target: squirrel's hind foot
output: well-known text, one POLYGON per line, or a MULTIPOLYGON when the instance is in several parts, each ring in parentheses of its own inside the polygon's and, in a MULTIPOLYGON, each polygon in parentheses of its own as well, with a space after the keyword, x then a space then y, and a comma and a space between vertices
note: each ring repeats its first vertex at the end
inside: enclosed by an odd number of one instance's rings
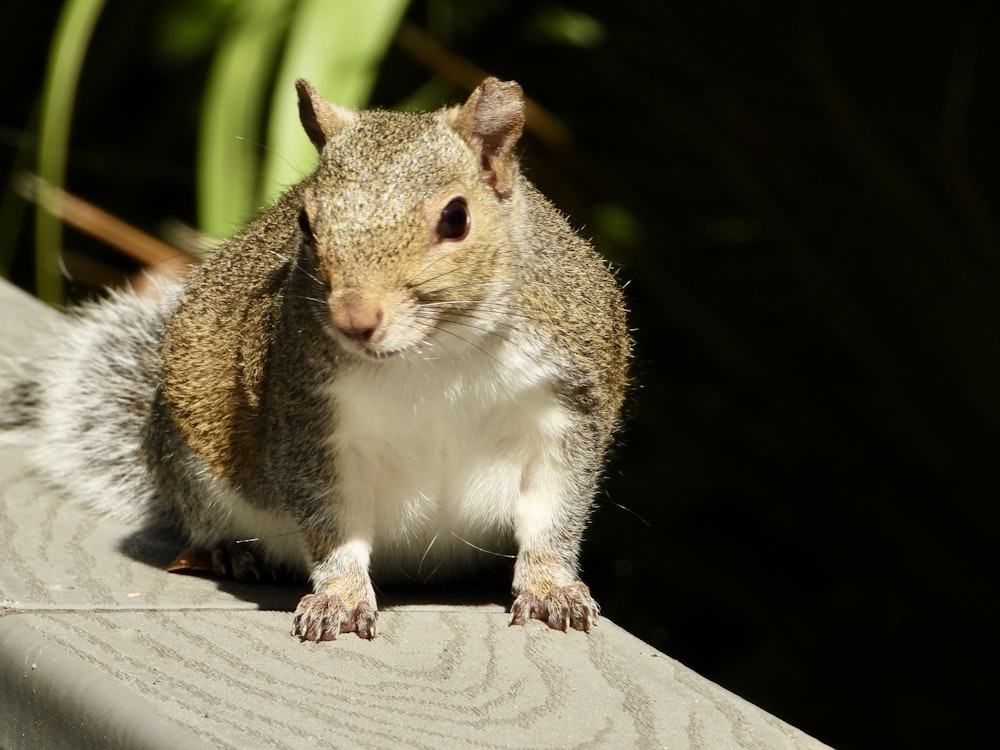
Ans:
POLYGON ((253 551, 248 544, 230 543, 223 543, 211 550, 212 567, 215 573, 221 577, 229 576, 238 581, 255 581, 259 583, 262 579, 261 570, 263 566, 258 564, 258 560, 253 551))
POLYGON ((165 569, 169 572, 195 574, 208 574, 223 578, 230 578, 243 582, 262 582, 266 578, 271 581, 279 580, 279 571, 265 563, 254 551, 252 545, 243 543, 221 543, 211 549, 207 549, 192 545, 183 550, 165 569))

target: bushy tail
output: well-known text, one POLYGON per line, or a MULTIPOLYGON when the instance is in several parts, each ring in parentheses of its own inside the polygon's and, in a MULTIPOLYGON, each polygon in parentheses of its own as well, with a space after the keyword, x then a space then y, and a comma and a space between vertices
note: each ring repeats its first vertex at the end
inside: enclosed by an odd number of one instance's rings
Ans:
POLYGON ((11 355, 6 352, 0 354, 0 437, 9 440, 16 440, 38 424, 41 395, 40 373, 38 364, 40 353, 48 350, 50 327, 40 327, 36 332, 34 354, 21 352, 17 355, 11 355))
POLYGON ((37 381, 29 380, 19 380, 0 389, 0 430, 8 431, 17 428, 29 428, 37 424, 39 385, 37 381))
POLYGON ((167 316, 177 297, 176 287, 161 287, 157 298, 139 296, 131 293, 115 293, 102 302, 88 305, 68 314, 42 352, 22 368, 21 376, 9 388, 0 411, 0 427, 30 436, 31 466, 50 486, 106 514, 128 521, 147 521, 158 515, 155 489, 147 466, 143 442, 152 403, 161 380, 160 341, 167 316))

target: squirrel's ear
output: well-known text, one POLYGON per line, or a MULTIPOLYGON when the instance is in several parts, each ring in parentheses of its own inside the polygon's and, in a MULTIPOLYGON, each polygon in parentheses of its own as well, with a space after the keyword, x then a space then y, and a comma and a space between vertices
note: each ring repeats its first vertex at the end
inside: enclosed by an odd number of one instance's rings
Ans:
POLYGON ((511 190, 517 167, 513 154, 513 150, 522 133, 525 118, 523 93, 520 85, 513 81, 505 82, 492 77, 484 80, 463 105, 453 113, 452 123, 460 135, 475 149, 479 150, 487 181, 500 196, 506 195, 511 190))
POLYGON ((308 136, 319 152, 324 146, 331 136, 354 118, 354 113, 350 110, 334 105, 319 95, 312 85, 304 79, 297 79, 295 84, 298 94, 298 101, 300 120, 308 136))

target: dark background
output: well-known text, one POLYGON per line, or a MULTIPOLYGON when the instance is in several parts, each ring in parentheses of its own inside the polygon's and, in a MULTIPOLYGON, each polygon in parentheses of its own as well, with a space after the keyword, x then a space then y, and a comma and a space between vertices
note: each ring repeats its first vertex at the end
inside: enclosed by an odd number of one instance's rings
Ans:
MULTIPOLYGON (((528 173, 622 269, 638 343, 631 413, 585 548, 585 575, 611 620, 728 688, 838 748, 996 746, 995 628, 998 453, 1000 445, 1000 188, 1000 56, 995 18, 978 11, 908 11, 826 4, 617 2, 455 4, 447 47, 495 75, 514 79, 572 130, 573 144, 555 148, 529 135, 522 146, 528 173), (598 45, 561 44, 544 21, 562 7, 590 13, 604 28, 598 45)), ((68 187, 152 233, 169 217, 195 223, 193 154, 208 53, 180 60, 158 53, 157 34, 165 3, 109 1, 86 62, 75 114, 68 187)), ((6 4, 2 12, 0 170, 32 165, 37 102, 58 1, 6 4)), ((383 65, 373 104, 393 107, 431 75, 397 46, 383 65)), ((31 224, 5 187, 2 240, 17 249, 7 273, 20 285, 31 284, 31 224)), ((121 262, 94 242, 69 231, 66 249, 105 262, 121 262)), ((407 18, 426 27, 428 2, 414 2, 407 18)))

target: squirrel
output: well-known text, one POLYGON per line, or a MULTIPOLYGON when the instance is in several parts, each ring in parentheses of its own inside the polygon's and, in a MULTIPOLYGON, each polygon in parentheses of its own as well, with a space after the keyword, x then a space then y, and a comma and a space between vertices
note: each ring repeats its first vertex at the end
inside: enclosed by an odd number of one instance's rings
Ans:
POLYGON ((55 346, 10 393, 4 425, 35 428, 35 463, 50 483, 117 518, 173 526, 196 548, 210 554, 215 571, 242 579, 281 569, 308 575, 313 586, 294 612, 292 634, 307 641, 331 640, 348 631, 369 639, 376 635, 377 606, 372 577, 474 565, 477 551, 515 550, 510 623, 544 620, 551 628, 589 630, 599 617, 599 606, 578 576, 578 552, 627 389, 631 342, 621 288, 606 263, 522 174, 514 151, 525 122, 521 86, 487 77, 464 104, 425 114, 347 109, 328 102, 305 80, 296 81, 301 124, 320 155, 317 168, 182 280, 162 284, 154 298, 121 291, 69 314, 55 346))

